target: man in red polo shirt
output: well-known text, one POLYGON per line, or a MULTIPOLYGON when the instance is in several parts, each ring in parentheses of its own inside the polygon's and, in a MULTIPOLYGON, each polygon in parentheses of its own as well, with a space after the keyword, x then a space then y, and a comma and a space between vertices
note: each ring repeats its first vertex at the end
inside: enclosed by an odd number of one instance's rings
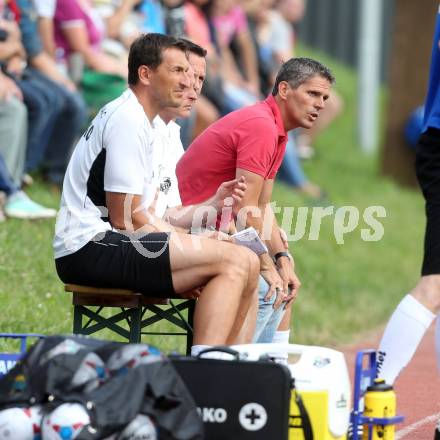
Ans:
MULTIPOLYGON (((272 94, 266 100, 229 114, 207 128, 191 145, 179 162, 176 170, 181 198, 184 205, 195 204, 207 199, 213 195, 221 182, 245 175, 247 186, 247 190, 235 214, 244 207, 247 211, 245 218, 247 227, 252 226, 257 230, 265 241, 269 252, 260 256, 260 274, 267 284, 265 289, 260 282, 260 300, 256 334, 254 340, 260 342, 271 342, 276 329, 282 316, 280 304, 285 302, 286 308, 296 296, 300 283, 294 271, 294 263, 283 243, 279 228, 270 204, 275 176, 281 164, 285 149, 288 131, 298 127, 311 128, 328 98, 334 78, 330 70, 315 60, 304 58, 293 58, 282 65, 276 79, 272 94), (269 315, 277 312, 276 320, 269 315), (270 324, 271 330, 265 329, 270 324)), ((286 322, 287 342, 289 336, 290 318, 286 322)))

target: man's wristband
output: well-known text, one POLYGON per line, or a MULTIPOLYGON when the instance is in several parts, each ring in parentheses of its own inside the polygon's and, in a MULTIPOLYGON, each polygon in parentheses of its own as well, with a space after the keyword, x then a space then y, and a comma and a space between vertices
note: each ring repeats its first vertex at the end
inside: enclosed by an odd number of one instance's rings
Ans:
POLYGON ((290 254, 286 251, 282 251, 280 252, 276 252, 278 253, 274 254, 273 258, 275 262, 276 263, 277 263, 279 258, 283 257, 287 257, 290 260, 292 260, 292 258, 290 254))

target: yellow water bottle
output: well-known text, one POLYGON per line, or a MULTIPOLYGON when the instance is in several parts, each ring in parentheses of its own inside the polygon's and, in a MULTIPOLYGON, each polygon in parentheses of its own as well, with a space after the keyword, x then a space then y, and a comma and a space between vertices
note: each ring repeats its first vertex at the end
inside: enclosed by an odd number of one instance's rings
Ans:
MULTIPOLYGON (((375 379, 374 383, 368 387, 364 397, 364 411, 363 416, 371 418, 384 418, 396 416, 396 396, 392 386, 385 383, 384 379, 375 379)), ((391 425, 373 425, 371 440, 394 440, 395 436, 395 424, 391 425)), ((369 440, 368 429, 368 425, 364 425, 362 440, 369 440)))

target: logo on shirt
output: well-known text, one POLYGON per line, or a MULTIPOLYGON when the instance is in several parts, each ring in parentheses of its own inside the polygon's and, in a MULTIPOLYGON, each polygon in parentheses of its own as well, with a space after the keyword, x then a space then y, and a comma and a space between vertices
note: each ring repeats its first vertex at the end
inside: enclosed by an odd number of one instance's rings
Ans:
POLYGON ((164 193, 165 195, 168 194, 169 191, 172 185, 170 177, 164 177, 161 183, 160 184, 160 191, 164 193))

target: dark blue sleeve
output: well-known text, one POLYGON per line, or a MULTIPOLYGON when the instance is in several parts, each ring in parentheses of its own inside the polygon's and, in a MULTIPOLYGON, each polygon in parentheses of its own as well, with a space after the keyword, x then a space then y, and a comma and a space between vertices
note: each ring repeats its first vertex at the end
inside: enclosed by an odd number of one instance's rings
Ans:
POLYGON ((21 15, 19 25, 22 36, 22 42, 29 58, 31 58, 37 55, 43 51, 43 49, 37 26, 37 13, 32 2, 29 0, 16 0, 17 6, 19 7, 21 15))

